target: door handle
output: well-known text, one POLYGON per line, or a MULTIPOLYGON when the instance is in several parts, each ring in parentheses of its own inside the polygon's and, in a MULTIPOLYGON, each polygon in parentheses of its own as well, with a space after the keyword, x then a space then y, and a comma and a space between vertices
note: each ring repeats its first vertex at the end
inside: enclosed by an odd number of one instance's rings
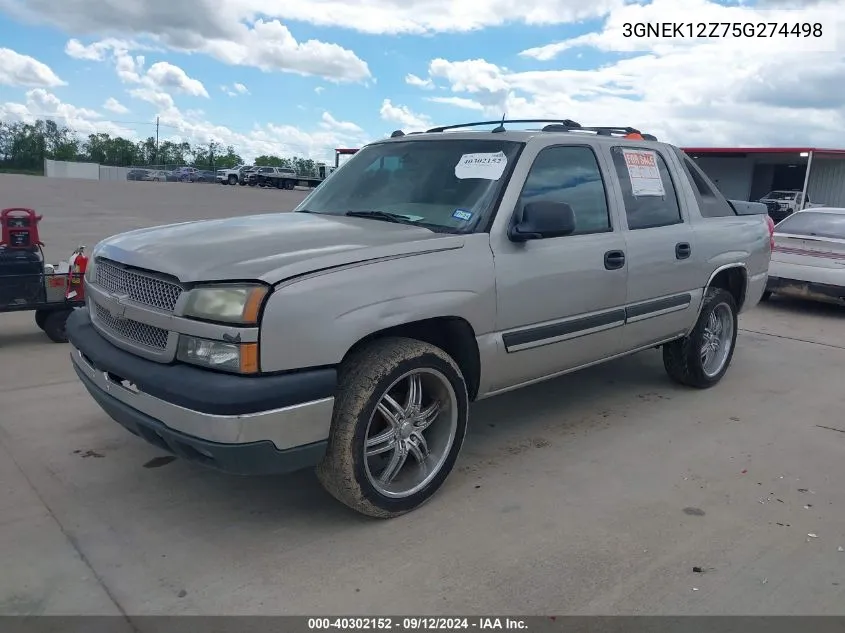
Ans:
POLYGON ((623 251, 617 250, 613 250, 605 253, 604 258, 604 265, 607 270, 616 270, 622 268, 625 263, 625 255, 623 251))
POLYGON ((678 260, 689 258, 691 254, 691 248, 690 243, 682 242, 677 244, 676 243, 675 252, 676 259, 680 259, 678 260))

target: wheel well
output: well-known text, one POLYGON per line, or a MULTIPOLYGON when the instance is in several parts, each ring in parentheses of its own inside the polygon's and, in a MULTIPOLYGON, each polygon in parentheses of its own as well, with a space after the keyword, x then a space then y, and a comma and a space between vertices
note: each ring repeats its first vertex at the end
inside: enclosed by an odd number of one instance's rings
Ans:
POLYGON ((457 317, 437 317, 396 326, 375 332, 360 340, 347 352, 346 356, 372 341, 381 338, 397 336, 411 338, 429 343, 445 351, 457 364, 466 380, 468 394, 471 401, 475 399, 478 393, 480 378, 480 356, 473 328, 465 319, 457 317))
POLYGON ((711 280, 709 287, 714 287, 723 289, 727 291, 732 295, 736 302, 738 310, 741 310, 746 294, 747 281, 746 276, 746 271, 741 267, 732 267, 721 271, 711 280))

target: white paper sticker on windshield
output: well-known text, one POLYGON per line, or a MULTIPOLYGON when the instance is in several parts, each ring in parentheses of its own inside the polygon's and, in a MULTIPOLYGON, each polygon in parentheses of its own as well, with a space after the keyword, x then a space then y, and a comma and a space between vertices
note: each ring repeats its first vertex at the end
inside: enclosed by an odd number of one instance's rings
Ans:
POLYGON ((662 197, 666 194, 658 167, 656 151, 623 149, 623 153, 632 187, 632 193, 634 197, 647 196, 657 196, 662 197))
POLYGON ((466 154, 462 155, 454 170, 456 178, 461 179, 468 179, 472 178, 492 180, 498 180, 503 174, 507 164, 507 158, 502 151, 495 153, 484 153, 466 154))

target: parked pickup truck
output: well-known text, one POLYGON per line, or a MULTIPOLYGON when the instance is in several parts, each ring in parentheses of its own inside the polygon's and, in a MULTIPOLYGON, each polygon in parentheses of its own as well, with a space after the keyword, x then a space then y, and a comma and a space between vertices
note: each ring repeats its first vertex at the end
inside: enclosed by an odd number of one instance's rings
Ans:
POLYGON ((631 128, 586 128, 566 120, 537 131, 442 131, 394 136, 365 146, 292 212, 183 223, 128 232, 103 240, 93 250, 85 277, 87 305, 66 322, 73 366, 88 392, 115 421, 156 447, 200 464, 235 474, 282 473, 315 466, 320 483, 337 499, 366 516, 389 518, 411 511, 433 496, 453 469, 467 433, 470 403, 642 350, 660 347, 666 372, 675 382, 703 390, 723 379, 734 353, 739 313, 758 303, 766 285, 772 234, 764 206, 745 202, 741 214, 680 149, 657 141, 625 138, 631 128))
POLYGON ((759 200, 759 202, 767 205, 769 214, 775 222, 779 222, 783 220, 794 212, 808 208, 825 206, 824 205, 811 203, 808 195, 804 196, 801 191, 783 190, 776 190, 768 193, 759 200))
POLYGON ((234 185, 238 184, 240 173, 247 167, 243 165, 240 165, 233 168, 217 170, 216 175, 216 183, 227 185, 234 185))

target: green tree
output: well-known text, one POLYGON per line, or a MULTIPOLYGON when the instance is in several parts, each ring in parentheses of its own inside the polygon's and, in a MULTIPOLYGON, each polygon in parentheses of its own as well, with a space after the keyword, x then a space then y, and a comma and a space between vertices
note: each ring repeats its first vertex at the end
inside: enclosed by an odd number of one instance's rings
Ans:
MULTIPOLYGON (((90 134, 84 140, 72 129, 53 120, 37 120, 33 123, 0 121, 0 168, 41 172, 45 159, 92 162, 105 165, 126 166, 165 165, 169 168, 191 165, 201 169, 214 169, 233 168, 245 162, 234 146, 224 146, 214 140, 208 144, 192 146, 189 142, 166 140, 157 144, 154 136, 138 141, 103 133, 90 134)), ((254 164, 293 169, 300 173, 314 175, 316 170, 314 161, 299 157, 282 157, 274 155, 264 155, 256 158, 254 164)))

